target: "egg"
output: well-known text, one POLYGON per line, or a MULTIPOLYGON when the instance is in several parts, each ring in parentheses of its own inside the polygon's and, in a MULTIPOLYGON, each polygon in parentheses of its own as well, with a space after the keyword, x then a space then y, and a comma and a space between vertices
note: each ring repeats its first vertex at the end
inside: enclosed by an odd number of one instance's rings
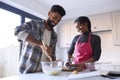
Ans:
POLYGON ((79 71, 75 70, 71 73, 74 74, 78 74, 78 72, 79 71))

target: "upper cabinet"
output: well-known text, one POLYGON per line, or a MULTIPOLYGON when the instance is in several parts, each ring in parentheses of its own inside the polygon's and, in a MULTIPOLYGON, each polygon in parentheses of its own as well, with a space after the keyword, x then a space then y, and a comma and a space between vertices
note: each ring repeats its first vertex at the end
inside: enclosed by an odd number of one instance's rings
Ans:
POLYGON ((111 13, 103 13, 105 14, 101 14, 90 16, 89 17, 91 21, 91 25, 92 27, 91 26, 92 32, 100 31, 111 30, 112 28, 112 24, 111 13))
MULTIPOLYGON (((120 45, 120 35, 119 37, 120 33, 120 21, 119 23, 120 19, 120 11, 117 12, 109 13, 100 14, 91 16, 89 16, 91 22, 91 26, 92 32, 96 32, 101 31, 111 30, 113 31, 114 43, 114 44, 119 45, 120 45)), ((70 20, 66 20, 62 22, 61 23, 58 28, 58 34, 59 32, 58 41, 58 46, 61 47, 70 47, 70 45, 73 39, 76 35, 80 34, 77 30, 75 26, 74 25, 74 20, 72 19, 70 20)))
POLYGON ((113 23, 113 34, 114 44, 116 45, 120 45, 120 11, 116 11, 118 12, 114 12, 112 13, 113 23))

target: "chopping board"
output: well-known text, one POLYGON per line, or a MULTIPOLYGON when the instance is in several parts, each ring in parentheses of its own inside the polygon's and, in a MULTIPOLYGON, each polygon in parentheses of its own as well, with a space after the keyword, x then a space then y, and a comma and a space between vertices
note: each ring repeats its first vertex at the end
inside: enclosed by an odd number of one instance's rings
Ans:
POLYGON ((75 69, 71 69, 68 67, 64 67, 63 66, 62 71, 66 71, 71 72, 75 69))

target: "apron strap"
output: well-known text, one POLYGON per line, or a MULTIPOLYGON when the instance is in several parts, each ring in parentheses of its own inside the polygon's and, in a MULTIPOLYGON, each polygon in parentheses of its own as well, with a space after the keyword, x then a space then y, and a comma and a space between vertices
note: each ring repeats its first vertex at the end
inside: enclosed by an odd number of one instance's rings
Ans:
MULTIPOLYGON (((91 33, 89 33, 88 42, 90 42, 91 37, 91 33)), ((81 38, 81 34, 78 38, 76 43, 78 43, 80 38, 81 38)))
POLYGON ((88 42, 90 42, 91 37, 91 33, 90 32, 88 42))

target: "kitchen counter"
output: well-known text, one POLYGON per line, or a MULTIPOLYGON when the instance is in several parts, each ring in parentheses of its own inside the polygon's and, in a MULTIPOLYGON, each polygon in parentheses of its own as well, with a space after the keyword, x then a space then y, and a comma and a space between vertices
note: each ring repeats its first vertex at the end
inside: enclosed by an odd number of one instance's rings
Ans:
MULTIPOLYGON (((113 80, 113 79, 105 78, 98 75, 94 76, 87 77, 85 78, 81 78, 77 79, 73 78, 70 79, 71 76, 70 75, 74 76, 69 72, 62 72, 58 75, 54 76, 50 76, 42 73, 43 72, 40 72, 38 73, 24 74, 17 75, 9 77, 1 78, 0 79, 1 80, 113 80)), ((116 78, 118 79, 114 79, 115 80, 120 80, 120 78, 116 78)))
POLYGON ((68 80, 67 77, 67 75, 71 74, 68 72, 62 72, 58 75, 54 76, 47 75, 42 73, 43 72, 40 72, 38 73, 24 74, 17 75, 3 78, 0 78, 0 80, 68 80))

